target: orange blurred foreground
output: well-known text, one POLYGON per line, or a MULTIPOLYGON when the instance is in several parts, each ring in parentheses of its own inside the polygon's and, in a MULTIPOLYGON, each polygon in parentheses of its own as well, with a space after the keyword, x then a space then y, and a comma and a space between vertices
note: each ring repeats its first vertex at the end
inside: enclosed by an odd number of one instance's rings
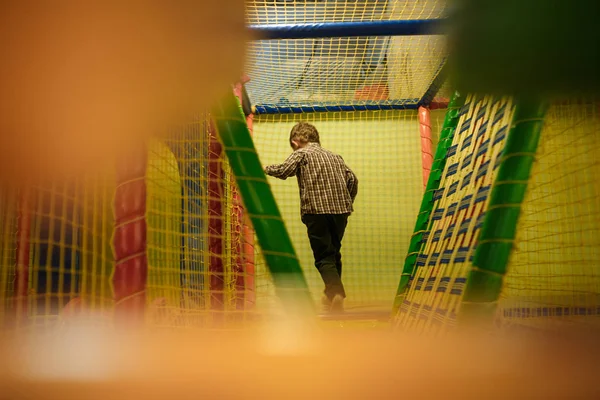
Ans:
POLYGON ((166 2, 153 0, 140 1, 68 0, 57 2, 20 0, 2 2, 0 6, 0 122, 0 183, 34 177, 52 177, 101 168, 119 151, 127 153, 130 146, 139 146, 140 140, 150 135, 165 133, 169 124, 185 124, 193 114, 212 104, 241 74, 245 52, 244 0, 166 2))
POLYGON ((395 335, 387 332, 331 330, 319 333, 294 335, 278 328, 248 332, 208 332, 188 334, 158 334, 151 336, 101 334, 81 328, 50 336, 2 342, 0 378, 0 398, 13 399, 59 400, 210 399, 548 399, 600 398, 597 382, 598 352, 597 342, 583 340, 521 341, 470 336, 431 340, 425 338, 395 335), (281 339, 294 339, 287 343, 281 339))

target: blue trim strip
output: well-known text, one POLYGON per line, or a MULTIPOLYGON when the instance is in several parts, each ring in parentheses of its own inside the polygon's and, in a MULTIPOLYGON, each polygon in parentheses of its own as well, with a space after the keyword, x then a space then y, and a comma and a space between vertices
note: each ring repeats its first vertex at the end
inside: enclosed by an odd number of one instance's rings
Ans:
POLYGON ((273 114, 288 114, 303 113, 326 112, 342 112, 365 111, 396 110, 413 110, 419 108, 418 99, 405 99, 401 100, 370 101, 353 104, 317 103, 313 105, 309 104, 269 104, 255 105, 253 109, 256 115, 273 114))
POLYGON ((253 35, 260 40, 287 39, 303 39, 337 37, 378 36, 402 36, 425 35, 437 35, 446 33, 447 21, 444 19, 425 19, 423 20, 396 20, 365 22, 344 22, 322 23, 298 24, 285 24, 251 25, 247 27, 253 35))

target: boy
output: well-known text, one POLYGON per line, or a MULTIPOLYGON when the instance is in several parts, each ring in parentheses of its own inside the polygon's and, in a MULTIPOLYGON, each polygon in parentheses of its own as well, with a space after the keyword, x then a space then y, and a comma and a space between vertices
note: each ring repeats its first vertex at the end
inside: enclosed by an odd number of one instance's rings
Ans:
POLYGON ((320 145, 319 133, 313 125, 302 121, 293 127, 290 133, 290 145, 294 151, 283 164, 266 166, 265 170, 266 174, 283 180, 295 175, 298 181, 301 203, 301 218, 306 227, 316 266, 325 284, 325 289, 322 301, 326 309, 334 313, 343 312, 343 302, 346 295, 341 279, 342 267, 340 249, 348 218, 353 211, 353 205, 358 189, 358 178, 346 165, 341 156, 324 149, 320 145))

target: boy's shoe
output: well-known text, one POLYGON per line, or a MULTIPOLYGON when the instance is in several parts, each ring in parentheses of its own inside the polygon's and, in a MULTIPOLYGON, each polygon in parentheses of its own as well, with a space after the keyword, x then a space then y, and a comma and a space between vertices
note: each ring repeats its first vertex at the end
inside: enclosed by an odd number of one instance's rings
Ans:
POLYGON ((344 297, 341 295, 335 295, 331 302, 330 312, 333 313, 343 313, 344 311, 344 305, 343 307, 344 297))
POLYGON ((323 307, 323 311, 326 313, 330 311, 332 303, 332 301, 324 294, 321 299, 321 303, 323 307))

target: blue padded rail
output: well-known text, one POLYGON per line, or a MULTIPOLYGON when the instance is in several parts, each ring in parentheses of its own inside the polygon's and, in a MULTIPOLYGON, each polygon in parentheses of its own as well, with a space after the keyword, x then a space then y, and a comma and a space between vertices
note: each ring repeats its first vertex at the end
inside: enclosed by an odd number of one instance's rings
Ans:
POLYGON ((307 39, 341 37, 380 36, 401 36, 434 35, 445 34, 447 29, 447 21, 443 19, 425 19, 421 20, 397 20, 375 21, 339 22, 296 24, 281 24, 249 25, 248 29, 255 38, 261 40, 290 39, 307 39))

